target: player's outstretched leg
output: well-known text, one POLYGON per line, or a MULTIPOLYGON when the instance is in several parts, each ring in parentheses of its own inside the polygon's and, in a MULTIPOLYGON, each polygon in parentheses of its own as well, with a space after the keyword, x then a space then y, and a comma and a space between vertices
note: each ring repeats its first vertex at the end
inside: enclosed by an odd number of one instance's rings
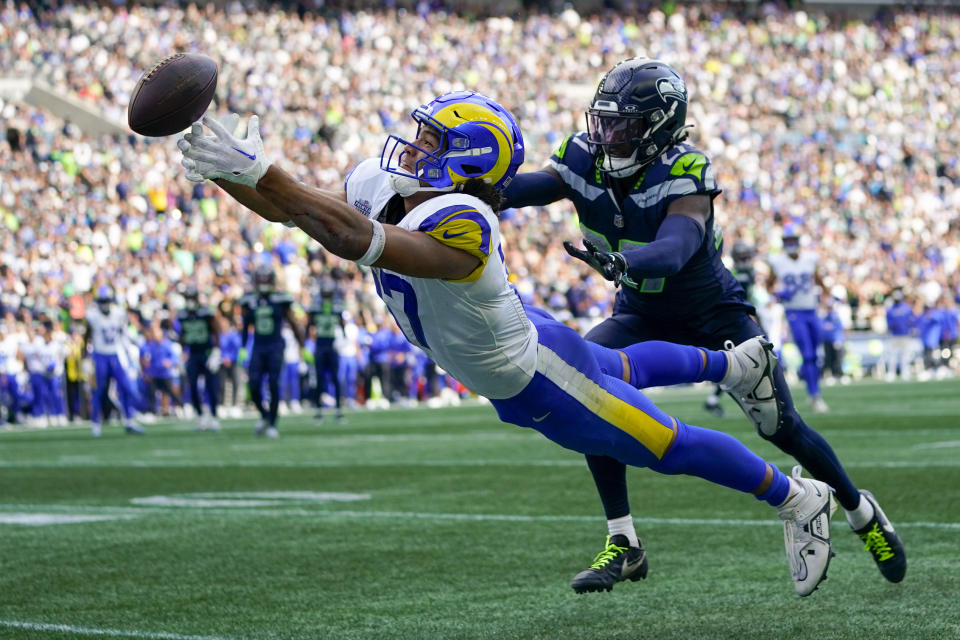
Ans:
POLYGON ((832 497, 827 484, 813 480, 790 479, 730 435, 685 424, 666 414, 641 392, 620 379, 603 373, 592 351, 573 330, 554 321, 544 321, 531 317, 537 327, 539 343, 537 373, 523 391, 509 399, 491 400, 501 420, 535 429, 561 446, 583 453, 614 457, 624 464, 649 468, 657 473, 690 475, 745 493, 750 493, 778 509, 778 516, 792 526, 790 531, 817 530, 817 538, 801 540, 802 544, 791 544, 790 553, 804 563, 804 572, 797 572, 797 592, 810 593, 824 577, 830 555, 829 520, 819 516, 823 510, 830 511, 832 497))

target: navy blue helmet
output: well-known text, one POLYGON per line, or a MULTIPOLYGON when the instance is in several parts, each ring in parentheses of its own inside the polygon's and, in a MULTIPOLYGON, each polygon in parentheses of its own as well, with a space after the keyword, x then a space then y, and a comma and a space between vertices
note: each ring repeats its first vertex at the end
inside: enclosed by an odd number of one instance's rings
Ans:
POLYGON ((687 100, 687 90, 684 81, 674 69, 661 61, 641 58, 633 58, 618 63, 600 81, 591 106, 587 111, 588 141, 597 160, 598 169, 611 177, 627 177, 649 164, 667 148, 685 139, 687 100))
POLYGON ((258 265, 254 273, 254 284, 257 291, 263 293, 271 292, 276 288, 276 274, 271 264, 263 263, 258 265))

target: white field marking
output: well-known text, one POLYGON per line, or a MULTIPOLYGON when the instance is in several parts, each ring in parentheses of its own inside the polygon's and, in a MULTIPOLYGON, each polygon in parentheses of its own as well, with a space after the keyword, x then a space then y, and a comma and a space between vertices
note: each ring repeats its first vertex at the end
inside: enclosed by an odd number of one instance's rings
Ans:
POLYGON ((181 456, 184 454, 183 450, 171 449, 157 449, 152 451, 152 455, 159 457, 176 457, 181 456))
POLYGON ((314 436, 309 438, 310 441, 322 446, 341 445, 351 446, 357 443, 435 442, 445 442, 467 440, 471 441, 536 440, 543 438, 536 432, 529 430, 521 432, 490 432, 478 431, 457 433, 423 434, 359 434, 335 436, 314 436))
POLYGON ((59 462, 64 464, 85 463, 93 464, 99 462, 99 458, 97 456, 89 455, 60 455, 59 462))
POLYGON ((915 444, 913 449, 931 449, 952 448, 956 448, 960 447, 960 440, 953 441, 949 441, 915 444))
POLYGON ((42 526, 83 523, 136 518, 137 514, 123 515, 111 514, 69 515, 52 513, 0 512, 0 525, 7 524, 29 526, 42 526))
POLYGON ((293 503, 304 503, 323 504, 329 502, 350 502, 370 499, 372 495, 365 493, 325 492, 288 492, 276 491, 274 492, 209 492, 167 495, 159 495, 132 499, 131 503, 137 505, 167 507, 185 507, 204 508, 217 507, 240 508, 280 506, 293 503))
POLYGON ((0 627, 19 629, 30 631, 68 633, 76 635, 82 635, 108 637, 120 637, 135 638, 147 640, 240 640, 221 636, 209 636, 187 635, 172 633, 131 630, 124 630, 84 627, 70 625, 8 620, 0 620, 0 627))
MULTIPOLYGON (((370 511, 298 508, 246 510, 215 508, 203 508, 196 511, 197 515, 216 515, 325 518, 388 519, 466 521, 515 522, 527 523, 546 522, 596 522, 598 517, 594 515, 564 515, 480 514, 399 511, 370 511)), ((783 523, 775 518, 765 519, 728 519, 634 517, 634 523, 651 526, 764 526, 781 527, 783 523)), ((0 508, 13 506, 20 509, 42 509, 48 511, 75 512, 89 510, 114 513, 141 515, 185 514, 185 510, 148 506, 119 507, 45 504, 41 505, 6 505, 0 504, 0 508)), ((896 521, 897 528, 916 528, 960 531, 960 522, 896 521)))

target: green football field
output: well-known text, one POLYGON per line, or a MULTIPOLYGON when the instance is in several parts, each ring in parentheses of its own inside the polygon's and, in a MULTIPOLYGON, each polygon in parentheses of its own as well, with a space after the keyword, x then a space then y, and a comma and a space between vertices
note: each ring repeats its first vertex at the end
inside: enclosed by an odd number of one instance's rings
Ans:
MULTIPOLYGON (((281 418, 279 441, 254 439, 251 420, 226 421, 223 433, 194 433, 188 424, 150 424, 147 437, 126 436, 114 426, 98 441, 80 428, 0 432, 0 638, 137 638, 153 640, 475 638, 529 639, 698 638, 960 638, 960 380, 895 385, 875 383, 825 389, 831 413, 808 418, 831 442, 857 484, 874 492, 906 542, 910 566, 903 584, 886 584, 839 512, 833 521, 834 557, 827 581, 808 599, 795 596, 784 554, 781 529, 772 509, 752 498, 691 478, 662 476, 635 468, 629 475, 634 516, 650 557, 650 576, 643 582, 619 584, 612 592, 575 595, 568 580, 600 551, 607 529, 583 457, 549 443, 535 432, 499 423, 489 405, 350 413, 346 424, 317 424, 307 416, 281 418)), ((705 388, 656 392, 655 401, 688 423, 723 428, 788 472, 792 461, 757 436, 727 398, 727 418, 713 419, 700 409, 705 388)))

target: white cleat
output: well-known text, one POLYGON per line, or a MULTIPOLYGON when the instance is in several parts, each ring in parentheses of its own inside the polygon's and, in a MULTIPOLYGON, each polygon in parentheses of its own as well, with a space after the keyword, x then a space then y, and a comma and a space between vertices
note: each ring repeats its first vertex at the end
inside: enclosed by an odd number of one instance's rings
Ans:
POLYGON ((268 438, 272 439, 276 439, 280 436, 278 431, 275 427, 271 426, 266 429, 265 433, 268 438))
POLYGON ((207 423, 207 429, 213 432, 221 432, 221 426, 219 421, 216 417, 210 416, 207 423))
POLYGON ((256 426, 254 431, 254 435, 258 437, 265 435, 268 427, 266 420, 261 418, 256 426))
POLYGON ((780 409, 777 401, 773 374, 778 361, 773 351, 773 344, 761 336, 757 336, 734 347, 731 341, 726 342, 725 347, 728 358, 728 371, 720 383, 721 388, 729 393, 762 433, 771 434, 775 433, 781 420, 780 409))
POLYGON ((784 523, 784 536, 786 552, 796 592, 801 596, 810 595, 826 577, 827 568, 833 553, 830 540, 829 521, 837 506, 830 488, 826 483, 801 477, 801 466, 793 467, 793 479, 804 488, 803 494, 796 495, 778 508, 778 516, 784 523))
POLYGON ((811 402, 812 411, 815 413, 826 413, 829 411, 829 407, 821 397, 817 396, 818 397, 813 398, 811 402))
POLYGON ((97 423, 93 423, 91 427, 91 433, 94 438, 99 438, 102 434, 102 429, 101 425, 97 423))

